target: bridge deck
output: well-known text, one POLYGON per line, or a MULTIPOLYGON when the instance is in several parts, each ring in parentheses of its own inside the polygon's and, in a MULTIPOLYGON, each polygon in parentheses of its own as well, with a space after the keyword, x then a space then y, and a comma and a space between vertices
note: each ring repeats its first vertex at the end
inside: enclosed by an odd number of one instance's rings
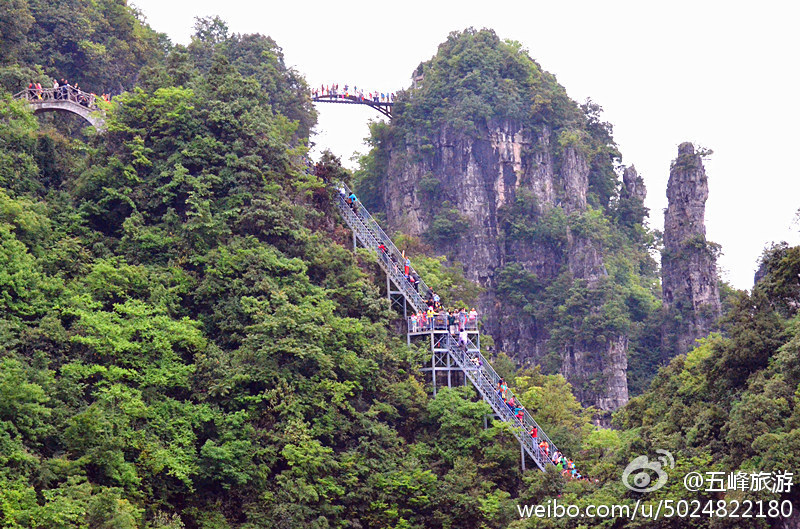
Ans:
POLYGON ((340 94, 336 95, 330 94, 311 97, 313 102, 335 103, 342 104, 354 104, 370 106, 389 118, 392 119, 392 112, 393 102, 377 101, 359 97, 354 95, 348 95, 340 94))
POLYGON ((104 113, 97 105, 97 98, 95 94, 85 92, 70 86, 63 86, 58 88, 28 89, 24 90, 14 95, 15 99, 27 101, 34 113, 53 111, 64 111, 79 115, 99 131, 104 131, 104 113))

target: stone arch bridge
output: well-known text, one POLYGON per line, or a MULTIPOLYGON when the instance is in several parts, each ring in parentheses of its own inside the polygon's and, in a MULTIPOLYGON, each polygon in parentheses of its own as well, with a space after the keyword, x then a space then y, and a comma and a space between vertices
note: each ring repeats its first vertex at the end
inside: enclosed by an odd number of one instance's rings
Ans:
POLYGON ((76 114, 88 122, 99 132, 103 132, 105 128, 104 111, 97 106, 97 96, 70 86, 64 86, 56 88, 36 89, 26 89, 14 95, 15 99, 26 100, 35 114, 45 112, 59 111, 76 114))

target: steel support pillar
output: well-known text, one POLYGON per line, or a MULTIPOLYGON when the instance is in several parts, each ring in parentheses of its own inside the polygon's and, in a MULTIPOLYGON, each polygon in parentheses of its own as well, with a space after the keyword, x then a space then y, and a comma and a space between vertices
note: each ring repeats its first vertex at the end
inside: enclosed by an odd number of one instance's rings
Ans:
POLYGON ((434 334, 435 333, 431 332, 430 337, 431 342, 432 360, 431 367, 433 392, 434 398, 437 392, 436 383, 436 354, 434 340, 434 334))
POLYGON ((451 367, 451 359, 450 355, 447 355, 447 365, 446 363, 447 371, 447 378, 448 388, 452 388, 452 384, 451 375, 452 372, 451 367))

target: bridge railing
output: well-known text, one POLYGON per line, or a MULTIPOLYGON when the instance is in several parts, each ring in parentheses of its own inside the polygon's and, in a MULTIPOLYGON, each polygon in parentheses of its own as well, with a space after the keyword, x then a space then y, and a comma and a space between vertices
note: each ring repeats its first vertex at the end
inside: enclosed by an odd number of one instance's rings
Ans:
POLYGON ((376 100, 366 97, 349 94, 328 94, 324 95, 311 95, 311 102, 338 103, 364 105, 368 106, 376 110, 383 115, 391 119, 392 113, 393 102, 376 100))
MULTIPOLYGON (((402 282, 411 287, 407 280, 406 282, 403 272, 405 259, 402 252, 396 247, 389 236, 388 237, 377 222, 363 205, 359 199, 354 207, 345 203, 340 191, 340 205, 348 207, 352 212, 360 217, 356 219, 364 223, 369 230, 373 233, 378 244, 375 245, 374 249, 378 254, 380 260, 385 261, 387 266, 398 266, 402 282), (382 243, 386 249, 385 258, 382 254, 378 247, 382 243)), ((421 304, 411 303, 417 311, 422 310, 427 310, 427 305, 424 301, 432 291, 417 272, 416 276, 420 278, 417 288, 417 295, 420 299, 421 304)), ((352 193, 351 189, 344 183, 340 183, 339 188, 344 191, 346 197, 352 193)), ((411 271, 416 273, 412 262, 411 271)), ((416 289, 411 288, 412 291, 416 289)))
POLYGON ((377 105, 381 105, 390 107, 393 106, 393 101, 383 100, 374 97, 370 98, 367 96, 362 96, 354 94, 338 93, 330 93, 326 94, 312 95, 311 98, 314 101, 330 101, 343 100, 361 103, 369 103, 377 105))
MULTIPOLYGON (((522 420, 518 419, 503 400, 498 388, 502 379, 472 341, 467 339, 465 351, 457 344, 455 339, 448 338, 448 352, 479 392, 482 397, 502 420, 513 425, 512 430, 524 449, 541 469, 553 464, 549 457, 543 454, 529 432, 533 427, 537 428, 537 442, 547 441, 550 455, 558 449, 524 406, 522 420), (477 363, 480 369, 474 369, 477 363)), ((379 225, 358 200, 354 206, 346 203, 344 198, 350 194, 350 189, 342 183, 337 204, 345 220, 354 232, 362 245, 372 250, 378 257, 378 262, 408 301, 417 311, 426 310, 427 305, 420 294, 430 292, 429 288, 421 279, 418 293, 405 279, 404 275, 398 267, 392 263, 391 256, 399 257, 403 256, 379 225), (386 258, 378 247, 382 243, 386 248, 386 258)), ((508 400, 513 397, 518 406, 522 406, 517 396, 509 389, 506 394, 508 400)))
POLYGON ((92 110, 97 109, 96 103, 98 98, 95 94, 86 92, 70 86, 63 86, 56 88, 44 88, 40 89, 30 88, 17 93, 13 97, 16 99, 23 99, 33 104, 49 101, 71 101, 92 110))
POLYGON ((466 351, 454 344, 455 340, 453 338, 448 345, 449 354, 455 361, 457 366, 462 370, 500 419, 512 425, 512 432, 521 444, 523 448, 542 470, 553 463, 550 458, 542 452, 537 443, 546 440, 549 445, 551 455, 556 449, 555 445, 548 438, 526 410, 522 422, 518 419, 502 398, 494 382, 497 376, 492 367, 479 351, 473 351, 474 345, 470 343, 466 351), (538 430, 537 440, 533 439, 529 433, 534 424, 538 430), (475 358, 479 359, 478 365, 480 369, 474 369, 475 358))
MULTIPOLYGON (((425 318, 420 319, 415 316, 406 317, 409 332, 422 332, 434 330, 448 330, 447 316, 440 313, 437 313, 432 316, 428 316, 425 311, 421 311, 425 318)), ((467 331, 478 331, 478 323, 477 319, 471 318, 467 318, 461 328, 467 331)))

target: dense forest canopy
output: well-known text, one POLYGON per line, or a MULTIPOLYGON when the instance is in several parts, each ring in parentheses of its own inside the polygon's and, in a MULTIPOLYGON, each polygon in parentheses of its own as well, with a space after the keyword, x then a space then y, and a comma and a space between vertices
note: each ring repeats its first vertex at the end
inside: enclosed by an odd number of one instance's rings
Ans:
MULTIPOLYGON (((489 409, 469 388, 443 389, 432 399, 418 371, 426 351, 410 349, 391 331, 395 315, 379 291, 380 272, 368 252, 349 250, 349 234, 338 220, 324 179, 351 178, 334 157, 327 154, 311 173, 306 167, 307 135, 316 120, 301 77, 284 65, 280 48, 268 36, 231 34, 219 19, 200 19, 190 45, 175 47, 140 21, 142 17, 120 0, 50 2, 11 0, 0 7, 0 324, 0 526, 11 528, 436 528, 579 527, 570 520, 519 520, 515 505, 556 497, 577 502, 634 502, 618 479, 631 454, 670 447, 680 464, 727 470, 797 468, 800 443, 797 288, 798 249, 778 246, 764 258, 764 280, 735 304, 723 333, 661 371, 652 387, 617 416, 618 430, 597 430, 561 376, 497 365, 554 438, 596 482, 566 481, 560 474, 519 471, 519 449, 505 423, 482 424, 489 409), (117 90, 103 135, 64 135, 9 96, 33 78, 65 77, 95 91, 117 90)), ((476 294, 460 275, 431 258, 425 272, 467 298, 476 294)), ((672 487, 659 494, 678 498, 687 493, 672 487)))
POLYGON ((165 36, 154 31, 142 22, 141 14, 127 6, 126 0, 91 2, 76 0, 61 0, 57 2, 42 0, 9 0, 0 11, 0 84, 9 91, 17 91, 21 85, 35 78, 45 84, 46 79, 52 86, 52 78, 66 79, 96 93, 117 93, 133 87, 143 66, 162 59, 169 43, 165 36))

